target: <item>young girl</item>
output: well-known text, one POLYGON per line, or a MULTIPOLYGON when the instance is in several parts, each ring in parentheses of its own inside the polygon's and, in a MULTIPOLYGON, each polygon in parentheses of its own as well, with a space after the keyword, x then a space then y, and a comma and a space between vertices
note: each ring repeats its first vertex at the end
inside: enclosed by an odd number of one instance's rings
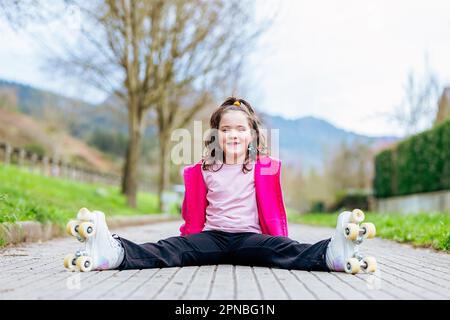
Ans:
POLYGON ((364 218, 363 211, 344 212, 339 215, 335 233, 332 238, 323 240, 313 244, 300 243, 288 237, 288 229, 280 181, 281 161, 267 155, 260 123, 251 105, 246 100, 230 97, 214 112, 210 119, 211 133, 206 142, 206 154, 200 162, 184 169, 185 194, 182 207, 182 216, 185 222, 180 228, 181 235, 172 237, 153 243, 138 244, 110 233, 106 224, 104 213, 97 211, 91 212, 84 208, 80 210, 76 220, 69 222, 67 231, 85 243, 85 249, 65 258, 64 264, 67 269, 84 271, 112 269, 135 269, 224 264, 274 267, 285 269, 358 272, 361 267, 367 271, 376 271, 376 261, 371 257, 363 258, 356 249, 365 237, 374 237, 375 231, 373 224, 358 225, 364 218))

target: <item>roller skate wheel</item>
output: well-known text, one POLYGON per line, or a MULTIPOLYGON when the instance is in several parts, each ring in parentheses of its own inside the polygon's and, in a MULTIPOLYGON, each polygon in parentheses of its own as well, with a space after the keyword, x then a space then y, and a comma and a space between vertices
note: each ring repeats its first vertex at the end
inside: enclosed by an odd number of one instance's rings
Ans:
POLYGON ((359 234, 359 230, 360 230, 358 225, 353 223, 349 223, 344 230, 345 237, 350 240, 356 240, 359 234))
POLYGON ((376 233, 376 229, 374 224, 372 223, 364 223, 360 226, 363 231, 363 236, 366 238, 371 239, 375 237, 376 233))
POLYGON ((93 223, 91 222, 85 222, 81 223, 78 229, 78 233, 82 236, 80 237, 87 238, 93 236, 95 233, 95 228, 93 223))
POLYGON ((365 218, 365 215, 363 211, 359 209, 354 209, 352 212, 350 219, 350 221, 357 224, 362 222, 365 218))
POLYGON ((354 258, 349 258, 351 259, 348 259, 345 265, 345 272, 348 273, 355 274, 359 272, 361 267, 358 259, 354 258))
POLYGON ((78 211, 77 218, 81 220, 89 220, 89 216, 90 212, 87 208, 84 207, 82 208, 78 211))
POLYGON ((69 254, 65 256, 64 261, 64 267, 69 271, 75 271, 76 266, 74 262, 76 262, 76 256, 73 254, 69 254))
POLYGON ((377 263, 375 258, 368 256, 370 257, 365 257, 362 261, 361 267, 365 272, 372 273, 376 271, 377 269, 377 263))
POLYGON ((88 272, 92 270, 92 258, 87 256, 81 256, 76 259, 76 267, 79 271, 84 272, 88 272))
POLYGON ((70 235, 76 237, 77 237, 78 234, 77 229, 78 231, 79 222, 75 220, 72 220, 68 222, 66 226, 66 232, 70 235))

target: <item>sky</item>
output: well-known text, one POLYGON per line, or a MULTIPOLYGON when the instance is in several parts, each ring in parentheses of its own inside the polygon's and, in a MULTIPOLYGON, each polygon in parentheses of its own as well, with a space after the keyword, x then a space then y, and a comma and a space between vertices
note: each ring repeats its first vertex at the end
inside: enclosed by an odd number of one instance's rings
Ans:
MULTIPOLYGON (((424 72, 425 59, 438 78, 441 87, 450 86, 450 0, 414 0, 378 1, 322 0, 311 1, 297 0, 255 0, 261 4, 255 14, 262 16, 273 8, 280 8, 271 28, 261 38, 258 45, 250 55, 248 63, 245 67, 247 84, 241 94, 258 110, 292 119, 307 116, 314 116, 328 121, 339 128, 370 136, 401 135, 401 129, 384 115, 392 112, 394 107, 402 102, 408 72, 412 71, 418 75, 424 72)), ((0 78, 17 81, 70 96, 79 97, 79 88, 68 80, 54 77, 42 67, 42 50, 28 34, 14 32, 4 21, 0 21, 0 78)), ((106 97, 94 91, 84 96, 91 102, 100 102, 106 97)), ((55 32, 68 31, 72 24, 63 23, 51 26, 55 32)))

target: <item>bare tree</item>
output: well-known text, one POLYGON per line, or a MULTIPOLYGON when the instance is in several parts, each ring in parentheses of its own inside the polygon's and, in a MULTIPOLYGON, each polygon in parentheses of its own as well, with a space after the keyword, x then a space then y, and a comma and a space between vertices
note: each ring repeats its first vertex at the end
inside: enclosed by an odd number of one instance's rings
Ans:
POLYGON ((403 101, 400 105, 396 106, 393 112, 389 117, 390 119, 404 130, 406 136, 414 134, 421 130, 427 129, 432 126, 436 111, 439 95, 440 86, 436 75, 431 69, 428 62, 426 63, 424 76, 421 76, 411 71, 408 74, 406 83, 404 87, 404 97, 403 101))
MULTIPOLYGON (((123 169, 122 192, 126 195, 130 206, 135 206, 138 181, 137 168, 143 131, 146 125, 145 116, 151 108, 156 111, 161 153, 159 195, 168 183, 166 171, 168 138, 174 128, 185 126, 199 110, 212 103, 214 94, 220 89, 237 85, 240 65, 251 47, 251 40, 256 38, 268 25, 257 26, 252 18, 254 1, 222 0, 98 0, 89 2, 78 0, 60 0, 58 10, 77 7, 82 17, 78 31, 59 39, 50 31, 51 40, 44 44, 48 46, 50 71, 66 78, 71 77, 119 99, 126 108, 128 116, 129 140, 123 169)), ((3 11, 14 24, 27 14, 33 19, 48 21, 48 17, 55 18, 55 9, 38 1, 26 0, 26 6, 16 1, 5 2, 3 11), (16 16, 12 12, 24 12, 16 16)))
POLYGON ((179 0, 172 3, 175 17, 173 24, 166 30, 162 29, 165 35, 160 38, 167 38, 159 48, 161 54, 167 52, 171 53, 164 62, 158 66, 159 70, 154 73, 162 77, 157 79, 163 89, 162 95, 156 105, 160 155, 160 177, 158 185, 158 193, 160 201, 160 209, 162 204, 162 193, 169 184, 170 161, 169 156, 170 135, 174 129, 185 127, 201 109, 214 104, 214 96, 220 96, 221 100, 228 91, 230 95, 235 90, 241 74, 241 67, 252 47, 256 38, 269 26, 270 19, 259 25, 255 23, 252 17, 254 1, 229 0, 225 1, 179 0))
POLYGON ((355 143, 351 144, 345 143, 341 143, 340 148, 335 151, 335 153, 328 158, 325 165, 327 178, 330 184, 330 188, 333 194, 340 190, 357 189, 370 189, 373 175, 373 152, 368 145, 361 143, 355 143))
POLYGON ((166 173, 168 136, 171 130, 187 123, 198 110, 205 107, 210 90, 218 85, 219 81, 233 81, 230 71, 238 65, 249 46, 246 45, 256 32, 248 33, 252 22, 249 10, 244 10, 249 1, 224 0, 107 0, 88 3, 74 0, 66 3, 79 8, 84 16, 80 31, 82 38, 73 46, 67 46, 64 54, 52 59, 52 65, 66 76, 70 75, 81 79, 103 91, 118 97, 127 108, 128 116, 129 138, 123 174, 122 190, 127 197, 130 206, 136 206, 137 180, 137 168, 143 131, 145 127, 145 116, 150 109, 156 109, 161 151, 160 194, 167 184, 166 173), (194 91, 198 97, 191 100, 189 104, 180 105, 181 97, 186 96, 187 89, 194 91))
POLYGON ((29 22, 34 21, 41 18, 41 15, 39 14, 41 5, 38 0, 25 0, 21 1, 13 0, 4 0, 0 2, 0 16, 3 16, 10 26, 17 30, 21 28, 29 22))

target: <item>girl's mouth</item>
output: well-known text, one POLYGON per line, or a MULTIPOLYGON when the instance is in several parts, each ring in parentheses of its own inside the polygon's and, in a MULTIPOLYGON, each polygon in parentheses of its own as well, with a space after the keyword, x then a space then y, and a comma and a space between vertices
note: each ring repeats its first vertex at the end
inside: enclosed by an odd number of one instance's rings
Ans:
POLYGON ((230 146, 236 146, 241 144, 238 142, 230 142, 226 144, 230 146))

